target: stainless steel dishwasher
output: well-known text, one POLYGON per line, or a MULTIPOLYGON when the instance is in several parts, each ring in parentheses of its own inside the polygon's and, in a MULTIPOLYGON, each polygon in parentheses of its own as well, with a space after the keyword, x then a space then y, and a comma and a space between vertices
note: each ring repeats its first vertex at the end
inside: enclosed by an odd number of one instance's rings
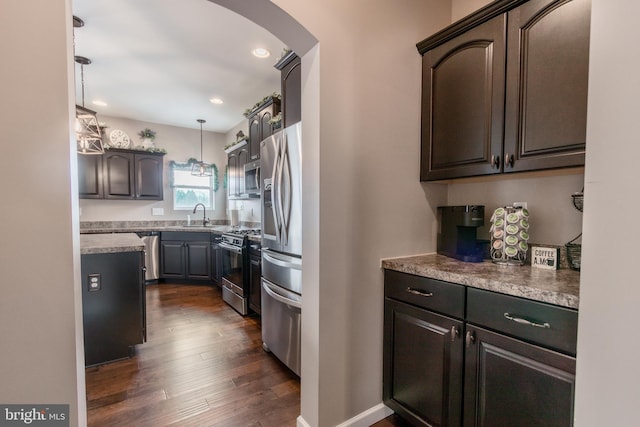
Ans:
POLYGON ((156 231, 149 232, 139 232, 138 235, 144 243, 145 247, 145 282, 148 283, 157 281, 159 277, 159 243, 160 233, 156 231))

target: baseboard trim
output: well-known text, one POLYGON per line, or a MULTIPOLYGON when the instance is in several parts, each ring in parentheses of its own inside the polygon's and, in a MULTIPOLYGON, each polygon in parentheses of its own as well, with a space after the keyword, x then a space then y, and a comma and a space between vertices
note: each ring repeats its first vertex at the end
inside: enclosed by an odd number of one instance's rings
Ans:
POLYGON ((394 413, 394 411, 382 403, 380 403, 375 406, 363 412, 340 424, 336 427, 369 427, 373 424, 381 420, 394 413))
MULTIPOLYGON (((394 411, 382 403, 380 403, 375 406, 363 412, 340 424, 336 427, 369 427, 373 424, 393 414, 394 411)), ((304 419, 301 414, 297 419, 297 427, 311 427, 304 419)))
POLYGON ((297 427, 311 427, 304 419, 301 414, 300 416, 298 416, 296 421, 297 423, 297 427))

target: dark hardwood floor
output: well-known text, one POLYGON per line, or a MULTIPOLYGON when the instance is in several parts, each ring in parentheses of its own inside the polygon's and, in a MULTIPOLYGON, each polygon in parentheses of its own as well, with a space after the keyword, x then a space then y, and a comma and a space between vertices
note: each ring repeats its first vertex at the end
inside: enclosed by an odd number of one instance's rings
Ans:
POLYGON ((132 358, 86 369, 88 426, 233 426, 272 427, 295 426, 300 410, 300 380, 274 357, 263 351, 258 317, 242 317, 222 301, 220 289, 208 286, 159 284, 147 286, 147 342, 137 346, 132 358))

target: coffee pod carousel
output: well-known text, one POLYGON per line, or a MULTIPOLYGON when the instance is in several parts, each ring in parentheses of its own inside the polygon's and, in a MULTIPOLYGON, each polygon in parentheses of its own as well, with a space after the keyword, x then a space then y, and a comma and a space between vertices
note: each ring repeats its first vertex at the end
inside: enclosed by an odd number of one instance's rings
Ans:
POLYGON ((500 207, 495 210, 491 218, 491 225, 490 229, 491 241, 491 245, 490 250, 491 258, 494 263, 508 265, 522 265, 525 261, 529 247, 528 243, 529 237, 529 213, 527 209, 519 207, 500 207))

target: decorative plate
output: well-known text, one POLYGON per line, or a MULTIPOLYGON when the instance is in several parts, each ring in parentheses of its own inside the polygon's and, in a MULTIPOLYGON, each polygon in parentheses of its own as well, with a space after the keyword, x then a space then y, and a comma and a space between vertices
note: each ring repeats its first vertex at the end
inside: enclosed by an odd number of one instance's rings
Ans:
POLYGON ((110 142, 109 146, 116 148, 129 148, 130 144, 130 139, 128 135, 123 131, 118 129, 113 129, 115 130, 111 131, 109 136, 110 142))

